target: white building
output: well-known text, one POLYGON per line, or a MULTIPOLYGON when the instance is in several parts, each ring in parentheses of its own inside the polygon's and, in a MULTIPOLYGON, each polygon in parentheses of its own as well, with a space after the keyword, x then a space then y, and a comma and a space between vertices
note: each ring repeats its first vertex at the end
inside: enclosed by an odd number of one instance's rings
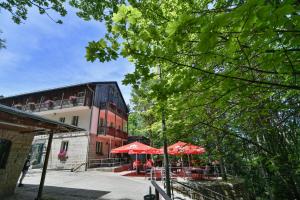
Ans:
MULTIPOLYGON (((86 166, 95 167, 94 159, 99 159, 116 157, 116 155, 111 155, 109 150, 123 145, 127 141, 128 133, 127 127, 128 123, 128 109, 123 98, 120 90, 116 82, 92 82, 64 87, 7 97, 0 99, 0 103, 9 106, 40 115, 50 119, 77 126, 88 131, 82 132, 75 132, 59 134, 54 135, 51 152, 49 159, 48 168, 53 169, 71 169, 81 165, 82 167, 86 166)), ((43 162, 43 157, 47 143, 47 136, 42 135, 35 136, 32 148, 32 154, 34 167, 41 167, 43 162)))

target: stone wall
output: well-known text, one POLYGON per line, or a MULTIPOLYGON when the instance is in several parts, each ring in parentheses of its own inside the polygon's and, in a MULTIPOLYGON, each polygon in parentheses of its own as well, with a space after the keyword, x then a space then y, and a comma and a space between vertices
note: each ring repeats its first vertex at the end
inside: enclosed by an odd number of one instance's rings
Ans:
MULTIPOLYGON (((86 132, 74 132, 70 133, 64 133, 54 134, 53 140, 48 162, 48 169, 71 169, 81 164, 82 163, 86 162, 87 157, 88 139, 88 133, 86 132), (64 161, 60 161, 58 158, 58 154, 60 151, 61 145, 63 141, 68 141, 68 149, 67 154, 68 158, 64 161)), ((40 143, 44 143, 44 147, 47 147, 48 137, 49 136, 35 136, 33 144, 40 143)), ((44 161, 44 157, 46 152, 46 148, 43 153, 43 157, 42 162, 44 161)), ((81 169, 83 170, 85 166, 84 164, 81 169)), ((37 166, 37 167, 42 165, 41 164, 37 166)))
POLYGON ((32 141, 34 136, 32 133, 24 133, 22 134, 17 132, 0 129, 0 138, 9 140, 12 142, 8 158, 5 169, 0 169, 0 197, 11 195, 13 194, 19 177, 25 161, 30 150, 32 141))
POLYGON ((173 188, 179 192, 190 197, 191 198, 197 200, 223 199, 246 200, 248 200, 248 193, 245 187, 244 182, 242 179, 235 178, 231 178, 228 182, 222 181, 217 180, 213 181, 206 180, 198 181, 183 182, 183 184, 189 186, 190 188, 186 187, 182 185, 178 182, 173 184, 173 188), (189 189, 191 188, 195 189, 193 190, 189 189))

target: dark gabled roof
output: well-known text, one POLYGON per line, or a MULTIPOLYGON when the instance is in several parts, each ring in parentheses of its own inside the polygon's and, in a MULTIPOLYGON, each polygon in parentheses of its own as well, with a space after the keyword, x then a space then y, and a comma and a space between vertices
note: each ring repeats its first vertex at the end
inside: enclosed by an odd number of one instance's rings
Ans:
POLYGON ((29 113, 13 108, 0 104, 0 127, 16 129, 26 132, 36 132, 34 131, 41 132, 45 131, 64 132, 84 131, 86 130, 75 126, 74 126, 66 124, 56 121, 52 120, 33 114, 29 113))
POLYGON ((33 92, 26 93, 10 96, 1 98, 0 100, 0 102, 2 98, 3 100, 7 99, 10 99, 27 95, 30 95, 38 93, 50 92, 51 91, 65 89, 69 88, 82 86, 87 85, 107 84, 115 84, 121 96, 123 102, 126 107, 128 113, 129 110, 123 96, 121 91, 119 87, 117 82, 115 81, 105 81, 103 82, 90 82, 77 84, 71 85, 55 88, 48 89, 44 90, 41 90, 33 92))

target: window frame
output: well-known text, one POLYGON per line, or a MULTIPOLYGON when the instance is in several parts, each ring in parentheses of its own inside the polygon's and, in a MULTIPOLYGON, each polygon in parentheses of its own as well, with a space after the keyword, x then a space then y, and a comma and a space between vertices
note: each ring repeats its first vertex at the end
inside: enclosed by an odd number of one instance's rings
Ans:
POLYGON ((100 118, 99 123, 100 127, 104 127, 104 118, 100 118))
POLYGON ((72 117, 71 125, 76 126, 78 126, 79 118, 79 116, 77 115, 72 117))
POLYGON ((99 141, 96 141, 96 154, 103 155, 103 142, 99 141))
POLYGON ((1 145, 3 141, 4 145, 5 145, 7 146, 3 148, 7 151, 3 151, 3 154, 0 154, 1 155, 0 158, 0 169, 6 169, 6 166, 8 162, 9 155, 11 151, 12 141, 4 138, 0 138, 0 143, 1 145))
POLYGON ((59 120, 59 122, 64 123, 65 123, 65 117, 60 117, 59 120))
POLYGON ((60 152, 64 151, 67 152, 68 152, 69 142, 70 141, 62 141, 61 143, 60 152))

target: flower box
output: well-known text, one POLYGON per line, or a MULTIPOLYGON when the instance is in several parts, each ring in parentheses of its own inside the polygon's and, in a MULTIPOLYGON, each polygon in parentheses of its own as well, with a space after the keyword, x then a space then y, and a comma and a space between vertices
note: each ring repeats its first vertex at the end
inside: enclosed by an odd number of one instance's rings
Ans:
POLYGON ((77 102, 77 97, 75 96, 70 96, 69 98, 70 104, 71 102, 74 106, 77 102))
POLYGON ((54 101, 50 100, 48 100, 44 102, 46 105, 48 109, 52 109, 54 106, 54 101))
POLYGON ((66 161, 68 159, 67 152, 65 151, 60 151, 58 155, 58 159, 61 161, 66 161))

